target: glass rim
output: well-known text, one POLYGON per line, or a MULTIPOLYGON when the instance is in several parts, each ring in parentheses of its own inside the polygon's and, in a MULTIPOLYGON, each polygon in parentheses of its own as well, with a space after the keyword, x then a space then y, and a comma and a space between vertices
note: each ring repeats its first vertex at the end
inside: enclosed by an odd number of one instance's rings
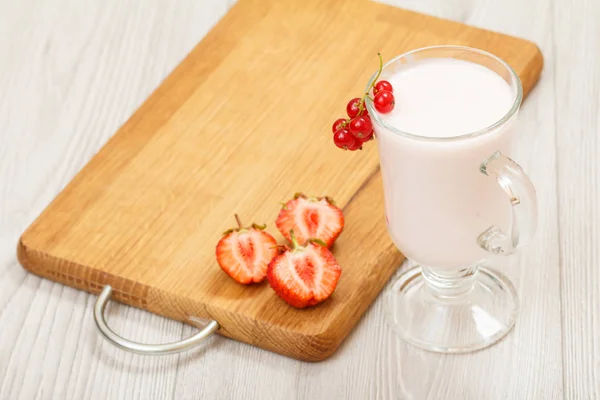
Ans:
MULTIPOLYGON (((479 49, 467 46, 457 45, 438 45, 418 48, 401 54, 386 62, 383 66, 382 71, 399 60, 423 51, 439 49, 454 49, 479 54, 494 59, 506 69, 513 80, 516 84, 516 94, 511 108, 507 111, 503 117, 489 126, 478 130, 450 137, 435 137, 420 135, 415 133, 405 132, 388 124, 381 119, 380 115, 374 108, 373 101, 367 96, 365 103, 370 116, 377 123, 393 133, 414 139, 432 141, 442 141, 444 142, 461 140, 480 136, 489 133, 510 120, 516 113, 519 109, 522 102, 523 92, 521 80, 518 75, 509 64, 499 57, 489 52, 479 49)), ((367 92, 376 76, 376 71, 369 80, 365 92, 367 92)), ((441 57, 445 59, 451 57, 441 57)))

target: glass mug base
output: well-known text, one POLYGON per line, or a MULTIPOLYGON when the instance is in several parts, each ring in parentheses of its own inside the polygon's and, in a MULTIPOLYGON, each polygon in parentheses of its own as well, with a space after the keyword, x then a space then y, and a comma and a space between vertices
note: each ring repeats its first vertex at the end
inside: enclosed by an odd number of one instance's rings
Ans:
POLYGON ((401 274, 386 293, 385 310, 389 324, 402 339, 411 344, 428 351, 443 353, 464 353, 479 350, 492 345, 501 339, 513 328, 518 310, 518 296, 511 282, 503 274, 482 266, 475 266, 460 270, 453 274, 439 274, 431 268, 417 266, 401 274))

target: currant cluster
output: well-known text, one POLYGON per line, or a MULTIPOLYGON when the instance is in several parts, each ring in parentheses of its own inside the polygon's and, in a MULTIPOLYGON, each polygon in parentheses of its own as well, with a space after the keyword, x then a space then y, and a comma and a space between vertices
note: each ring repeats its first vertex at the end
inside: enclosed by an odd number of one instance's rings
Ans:
POLYGON ((380 113, 388 113, 393 110, 395 103, 392 84, 385 80, 378 80, 383 68, 382 54, 378 54, 380 63, 379 69, 377 74, 371 85, 365 93, 362 98, 354 98, 349 101, 346 107, 346 112, 349 118, 340 118, 335 121, 332 127, 334 144, 339 148, 352 151, 362 149, 362 144, 373 139, 374 133, 372 122, 365 105, 365 101, 367 97, 372 100, 376 111, 380 113))

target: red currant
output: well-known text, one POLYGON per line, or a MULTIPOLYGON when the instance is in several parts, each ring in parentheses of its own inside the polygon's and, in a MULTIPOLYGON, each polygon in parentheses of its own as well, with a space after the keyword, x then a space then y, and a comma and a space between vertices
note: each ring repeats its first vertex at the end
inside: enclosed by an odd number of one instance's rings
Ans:
POLYGON ((353 148, 358 141, 360 146, 360 141, 355 138, 350 132, 347 128, 341 128, 336 131, 333 136, 333 139, 336 146, 342 149, 349 149, 353 148))
POLYGON ((390 91, 384 90, 375 94, 374 99, 374 105, 377 111, 381 113, 390 113, 393 109, 395 104, 395 100, 393 95, 390 91))
POLYGON ((347 147, 348 150, 353 151, 360 149, 362 149, 362 143, 360 139, 355 138, 355 143, 354 141, 353 145, 347 147))
POLYGON ((347 120, 343 118, 340 118, 335 121, 332 127, 333 134, 334 133, 339 129, 347 126, 347 120))
POLYGON ((369 117, 359 116, 352 119, 349 124, 348 127, 351 133, 356 137, 362 139, 370 133, 372 129, 372 124, 369 117))
POLYGON ((374 86, 373 90, 373 94, 377 94, 378 92, 386 90, 393 93, 393 89, 391 83, 385 80, 382 80, 377 82, 374 86))
POLYGON ((363 137, 359 139, 362 143, 364 143, 373 139, 374 135, 374 131, 372 129, 370 132, 363 137))
MULTIPOLYGON (((359 98, 353 98, 347 105, 346 110, 349 117, 352 118, 358 116, 360 109, 360 105, 363 99, 359 98)), ((363 106, 363 113, 366 112, 364 105, 363 106)))

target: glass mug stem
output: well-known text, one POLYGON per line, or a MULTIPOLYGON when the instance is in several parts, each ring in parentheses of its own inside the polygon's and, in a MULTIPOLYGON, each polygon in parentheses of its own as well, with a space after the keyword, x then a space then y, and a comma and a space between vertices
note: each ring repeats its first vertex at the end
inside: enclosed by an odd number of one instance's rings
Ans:
POLYGON ((537 223, 537 197, 533 184, 520 166, 516 162, 497 151, 481 164, 480 171, 484 174, 494 178, 506 194, 511 208, 512 222, 508 233, 503 232, 499 227, 493 225, 479 235, 477 241, 480 247, 491 253, 505 255, 511 254, 526 245, 534 235, 537 223))
POLYGON ((459 300, 470 293, 475 284, 479 268, 477 264, 473 266, 453 271, 424 266, 420 268, 426 285, 428 294, 438 301, 446 301, 459 300))

